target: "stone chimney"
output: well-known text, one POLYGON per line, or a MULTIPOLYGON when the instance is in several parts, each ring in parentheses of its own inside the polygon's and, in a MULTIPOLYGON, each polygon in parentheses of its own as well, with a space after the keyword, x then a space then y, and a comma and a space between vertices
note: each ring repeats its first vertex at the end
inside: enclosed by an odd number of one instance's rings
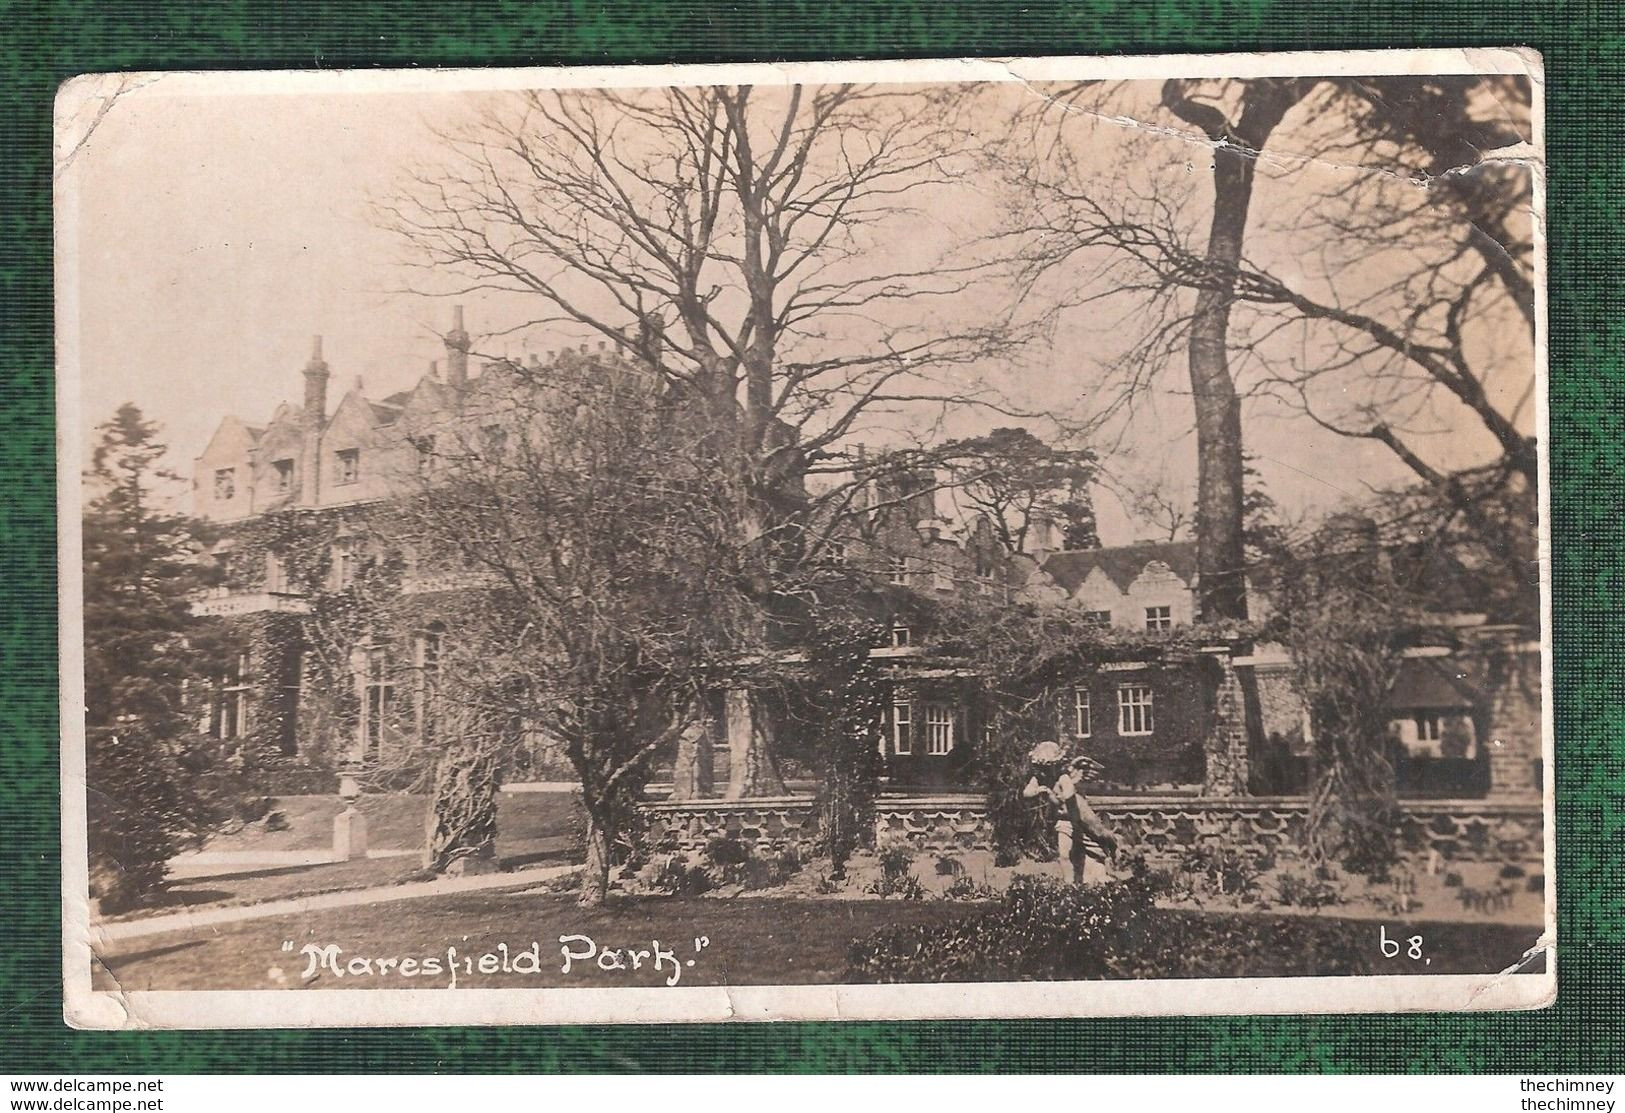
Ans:
POLYGON ((470 348, 470 338, 464 327, 463 305, 455 305, 453 309, 453 327, 444 340, 447 353, 447 381, 453 388, 462 389, 468 385, 468 355, 470 348))
POLYGON ((1035 514, 1029 523, 1027 532, 1026 547, 1030 555, 1040 562, 1048 555, 1061 549, 1059 531, 1054 520, 1047 515, 1035 514))
POLYGON ((313 506, 317 503, 320 477, 320 460, 325 423, 327 390, 330 374, 329 366, 322 357, 322 337, 316 336, 313 341, 312 354, 303 372, 305 379, 304 404, 304 435, 301 451, 299 491, 301 505, 313 506))
POLYGON ((319 431, 325 420, 327 387, 330 377, 330 370, 322 355, 322 337, 318 335, 313 338, 312 354, 303 371, 305 380, 304 399, 304 419, 307 429, 314 427, 319 431))

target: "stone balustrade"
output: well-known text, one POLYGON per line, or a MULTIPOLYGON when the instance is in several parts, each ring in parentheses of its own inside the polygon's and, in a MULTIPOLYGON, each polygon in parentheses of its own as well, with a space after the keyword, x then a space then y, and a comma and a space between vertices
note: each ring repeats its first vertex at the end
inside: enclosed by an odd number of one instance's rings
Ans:
POLYGON ((192 613, 197 616, 228 617, 259 613, 309 614, 311 610, 310 601, 301 593, 276 591, 225 591, 215 590, 195 599, 191 605, 192 613))
MULTIPOLYGON (((1299 852, 1309 805, 1306 797, 1208 797, 1172 795, 1095 798, 1090 801, 1102 818, 1123 836, 1125 846, 1142 849, 1154 863, 1165 863, 1203 843, 1235 847, 1245 852, 1293 857, 1299 852)), ((1416 800, 1403 802, 1400 841, 1404 855, 1420 857, 1434 852, 1446 860, 1538 862, 1542 856, 1543 818, 1539 800, 1416 800)), ((652 843, 694 850, 721 836, 763 847, 808 846, 817 833, 816 801, 810 794, 755 799, 651 802, 643 808, 652 843)), ((875 804, 876 842, 905 842, 924 850, 948 852, 990 847, 992 830, 984 798, 980 794, 948 793, 929 795, 882 795, 875 804)))

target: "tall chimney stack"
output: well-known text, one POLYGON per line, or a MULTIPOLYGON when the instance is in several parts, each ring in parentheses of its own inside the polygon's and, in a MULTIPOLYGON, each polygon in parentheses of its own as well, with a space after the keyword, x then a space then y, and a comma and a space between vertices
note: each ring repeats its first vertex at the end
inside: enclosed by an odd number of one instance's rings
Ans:
POLYGON ((463 306, 457 304, 453 309, 453 328, 445 337, 445 344, 447 351, 447 381, 453 388, 461 390, 466 387, 468 380, 468 355, 470 348, 470 338, 464 327, 463 306))
POLYGON ((299 486, 301 505, 315 505, 318 500, 321 446, 325 425, 327 388, 330 376, 329 368, 322 356, 322 339, 319 335, 313 338, 312 354, 303 371, 305 379, 304 404, 304 435, 301 454, 299 486))
POLYGON ((330 378, 329 368, 322 355, 322 337, 318 335, 313 338, 312 354, 303 371, 305 380, 304 401, 304 418, 307 428, 319 429, 325 420, 327 386, 330 378))

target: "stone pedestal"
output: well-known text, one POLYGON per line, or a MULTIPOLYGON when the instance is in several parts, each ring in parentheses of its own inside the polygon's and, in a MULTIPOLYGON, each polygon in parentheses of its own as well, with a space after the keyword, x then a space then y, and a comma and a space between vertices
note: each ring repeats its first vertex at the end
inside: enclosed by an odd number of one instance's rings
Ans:
POLYGON ((1245 796, 1248 792, 1249 772, 1247 719, 1245 698, 1238 670, 1228 649, 1206 651, 1219 671, 1212 726, 1204 743, 1205 761, 1203 795, 1213 797, 1245 796))
POLYGON ((1488 646, 1480 650, 1486 657, 1486 684, 1489 700, 1483 737, 1489 764, 1489 796, 1493 799, 1537 799, 1541 793, 1543 746, 1541 697, 1541 658, 1538 644, 1512 642, 1488 646))
POLYGON ((725 696, 726 735, 729 754, 729 776, 725 799, 736 800, 744 798, 782 795, 786 790, 773 761, 773 723, 765 708, 758 706, 758 698, 750 689, 729 689, 725 696))
POLYGON ((715 793, 715 777, 713 765, 711 727, 705 716, 701 714, 684 728, 679 737, 673 771, 673 786, 671 799, 678 801, 708 798, 715 793))
POLYGON ((366 857, 368 849, 367 819, 351 804, 335 818, 333 841, 334 856, 338 861, 349 861, 366 857))

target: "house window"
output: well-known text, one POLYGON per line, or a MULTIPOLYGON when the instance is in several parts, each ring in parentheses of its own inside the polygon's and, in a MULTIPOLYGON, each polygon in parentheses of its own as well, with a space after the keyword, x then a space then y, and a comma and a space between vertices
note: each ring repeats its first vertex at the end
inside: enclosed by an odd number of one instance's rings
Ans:
POLYGON ((1127 684, 1118 686, 1118 734, 1126 736, 1151 734, 1153 730, 1153 693, 1151 687, 1144 685, 1127 684))
POLYGON ((235 482, 235 468, 223 468, 215 470, 214 477, 214 498, 219 501, 225 501, 233 499, 236 493, 235 482))
POLYGON ((1172 623, 1171 606, 1152 606, 1145 608, 1146 626, 1147 631, 1159 631, 1171 629, 1172 623))
POLYGON ((357 483, 359 476, 359 449, 355 448, 338 450, 335 454, 336 466, 334 482, 338 485, 357 483))
POLYGON ((905 625, 897 624, 891 628, 891 644, 895 647, 906 647, 911 644, 912 634, 911 628, 905 625))
POLYGON ((221 739, 238 739, 246 737, 248 730, 248 715, 251 686, 248 681, 248 657, 245 652, 237 655, 232 668, 222 679, 222 695, 219 718, 218 735, 221 739))
POLYGON ((925 717, 927 750, 928 754, 936 756, 946 755, 952 750, 954 743, 954 711, 949 705, 937 703, 927 704, 925 717))
POLYGON ((1079 738, 1088 738, 1091 734, 1091 706, 1089 689, 1079 688, 1074 691, 1073 710, 1073 734, 1079 738))
POLYGON ((278 688, 278 743, 280 752, 285 756, 296 756, 298 748, 298 716, 303 668, 303 652, 297 648, 291 650, 284 656, 278 688))
POLYGON ((1437 713, 1419 713, 1414 716, 1417 741, 1424 743, 1440 743, 1443 739, 1442 719, 1437 713))
POLYGON ((1084 620, 1086 624, 1104 627, 1109 627, 1112 623, 1112 614, 1110 610, 1091 610, 1084 612, 1084 620))
POLYGON ((417 453, 417 472, 420 477, 427 476, 432 473, 435 460, 436 440, 433 435, 419 437, 414 439, 413 443, 417 453))
POLYGON ((441 681, 445 628, 441 623, 434 623, 418 635, 416 648, 418 732, 422 742, 429 744, 435 741, 439 717, 438 701, 441 681))
POLYGON ((888 559, 886 569, 887 579, 889 583, 900 585, 906 585, 908 581, 909 563, 908 558, 903 556, 893 556, 888 559))
POLYGON ((500 456, 505 448, 507 440, 507 430, 499 425, 485 426, 482 432, 485 445, 489 454, 494 457, 500 456))
POLYGON ((912 705, 906 701, 894 701, 892 709, 892 728, 893 752, 898 755, 906 756, 912 754, 912 705))
POLYGON ((285 564, 277 553, 268 551, 265 557, 265 590, 269 593, 284 593, 288 591, 288 584, 285 564))
POLYGON ((274 484, 277 494, 287 494, 293 490, 294 464, 293 459, 281 459, 273 462, 274 484))
POLYGON ((387 645, 375 645, 366 649, 363 684, 363 696, 361 712, 361 736, 363 747, 362 759, 376 759, 381 753, 385 729, 394 699, 394 680, 391 671, 387 645))
POLYGON ((344 590, 354 583, 357 569, 358 557, 354 542, 342 540, 333 545, 331 553, 331 585, 334 590, 344 590))

